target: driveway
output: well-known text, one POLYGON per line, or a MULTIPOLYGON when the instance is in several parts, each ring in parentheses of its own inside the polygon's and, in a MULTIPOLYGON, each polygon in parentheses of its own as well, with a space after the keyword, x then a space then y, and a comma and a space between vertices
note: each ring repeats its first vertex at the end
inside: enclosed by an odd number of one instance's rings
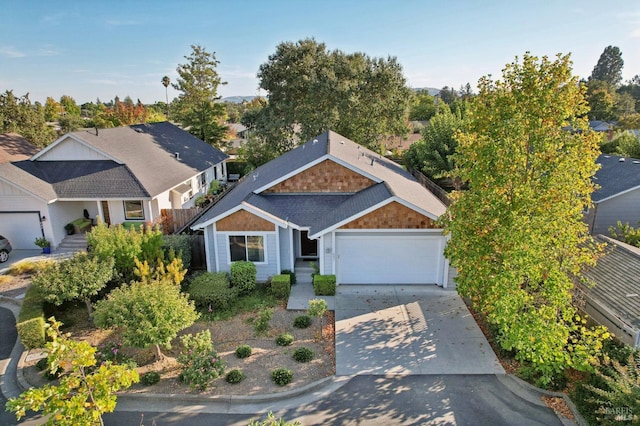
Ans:
POLYGON ((335 299, 336 375, 412 375, 435 374, 506 374, 494 352, 456 291, 433 286, 355 285, 338 286, 338 293, 335 299))

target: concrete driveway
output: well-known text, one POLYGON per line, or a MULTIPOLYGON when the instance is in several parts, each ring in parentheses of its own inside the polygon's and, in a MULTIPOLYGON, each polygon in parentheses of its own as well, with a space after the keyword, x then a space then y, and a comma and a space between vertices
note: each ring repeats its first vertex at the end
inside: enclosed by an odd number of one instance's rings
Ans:
POLYGON ((495 354, 463 302, 455 290, 448 290, 435 286, 351 285, 338 287, 338 293, 335 298, 336 375, 388 375, 455 374, 505 374, 495 354))

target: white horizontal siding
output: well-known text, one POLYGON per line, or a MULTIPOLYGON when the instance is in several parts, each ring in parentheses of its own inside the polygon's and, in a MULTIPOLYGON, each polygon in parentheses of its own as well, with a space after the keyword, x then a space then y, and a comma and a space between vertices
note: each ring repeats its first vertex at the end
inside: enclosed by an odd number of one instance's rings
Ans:
POLYGON ((67 161, 90 160, 111 160, 93 149, 85 145, 79 143, 73 139, 67 138, 58 144, 55 148, 48 151, 38 158, 38 161, 67 161))
MULTIPOLYGON (((265 233, 265 252, 266 263, 256 264, 257 274, 257 280, 261 282, 265 281, 270 277, 279 273, 277 264, 278 250, 275 231, 270 233, 265 233)), ((243 235, 243 232, 233 232, 229 233, 223 232, 216 233, 216 248, 218 255, 218 271, 230 272, 230 268, 228 239, 228 235, 243 235)))

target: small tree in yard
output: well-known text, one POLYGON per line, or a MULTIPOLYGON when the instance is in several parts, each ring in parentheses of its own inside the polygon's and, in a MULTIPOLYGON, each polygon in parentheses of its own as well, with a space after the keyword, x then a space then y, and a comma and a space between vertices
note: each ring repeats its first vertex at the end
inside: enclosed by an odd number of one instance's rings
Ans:
POLYGON ((170 348, 170 342, 183 329, 192 325, 199 316, 195 309, 193 302, 189 300, 187 295, 180 293, 180 288, 171 281, 166 279, 159 281, 152 281, 148 283, 133 283, 113 290, 105 299, 98 302, 94 313, 94 318, 96 325, 103 328, 116 327, 123 329, 123 340, 125 344, 135 347, 144 348, 154 344, 157 361, 164 358, 160 349, 160 345, 170 348))
POLYGON ((7 404, 7 410, 15 413, 19 421, 25 415, 27 410, 40 411, 45 415, 50 415, 47 425, 86 425, 103 424, 102 414, 114 411, 116 404, 116 392, 127 388, 139 380, 138 373, 125 365, 114 365, 108 362, 96 367, 97 361, 95 356, 96 348, 83 341, 70 340, 70 335, 59 332, 61 324, 50 317, 50 324, 46 324, 47 334, 50 340, 46 345, 49 368, 52 373, 62 371, 58 386, 46 385, 42 387, 29 389, 18 397, 10 400, 7 404))
POLYGON ((317 317, 319 322, 319 339, 323 338, 322 337, 322 331, 323 323, 322 319, 328 308, 327 303, 324 299, 313 299, 309 301, 309 305, 308 314, 313 317, 317 317))
POLYGON ((114 260, 110 258, 99 259, 98 257, 83 253, 77 253, 72 258, 57 262, 50 263, 33 278, 32 283, 42 290, 45 300, 58 306, 66 301, 79 299, 85 302, 90 318, 92 313, 91 297, 97 295, 113 277, 114 271, 114 260))
POLYGON ((517 60, 503 70, 503 81, 483 77, 479 83, 480 93, 470 105, 467 128, 457 136, 456 175, 469 185, 469 191, 457 192, 444 220, 445 230, 452 235, 445 252, 458 270, 457 288, 461 295, 468 298, 497 330, 498 341, 503 349, 514 352, 517 359, 524 362, 541 385, 547 385, 565 369, 591 370, 608 334, 604 328, 587 328, 572 301, 574 284, 585 266, 594 264, 599 251, 582 220, 583 207, 590 205, 593 186, 591 179, 597 168, 598 145, 597 136, 590 132, 584 115, 589 110, 584 98, 584 89, 571 73, 571 63, 568 56, 559 55, 555 61, 525 54, 521 63, 517 60), (577 131, 566 131, 568 125, 577 131))

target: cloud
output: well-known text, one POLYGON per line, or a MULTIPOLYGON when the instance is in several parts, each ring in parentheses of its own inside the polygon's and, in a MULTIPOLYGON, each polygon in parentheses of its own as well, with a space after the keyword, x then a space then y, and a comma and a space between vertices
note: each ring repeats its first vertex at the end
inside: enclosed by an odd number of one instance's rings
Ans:
POLYGON ((2 55, 11 58, 20 58, 25 57, 28 55, 27 54, 12 47, 4 47, 0 48, 0 55, 2 55))
POLYGON ((36 55, 37 56, 57 56, 61 54, 59 49, 54 46, 42 46, 37 50, 36 55))
POLYGON ((629 35, 630 38, 640 38, 640 28, 636 28, 636 29, 632 31, 629 35))

